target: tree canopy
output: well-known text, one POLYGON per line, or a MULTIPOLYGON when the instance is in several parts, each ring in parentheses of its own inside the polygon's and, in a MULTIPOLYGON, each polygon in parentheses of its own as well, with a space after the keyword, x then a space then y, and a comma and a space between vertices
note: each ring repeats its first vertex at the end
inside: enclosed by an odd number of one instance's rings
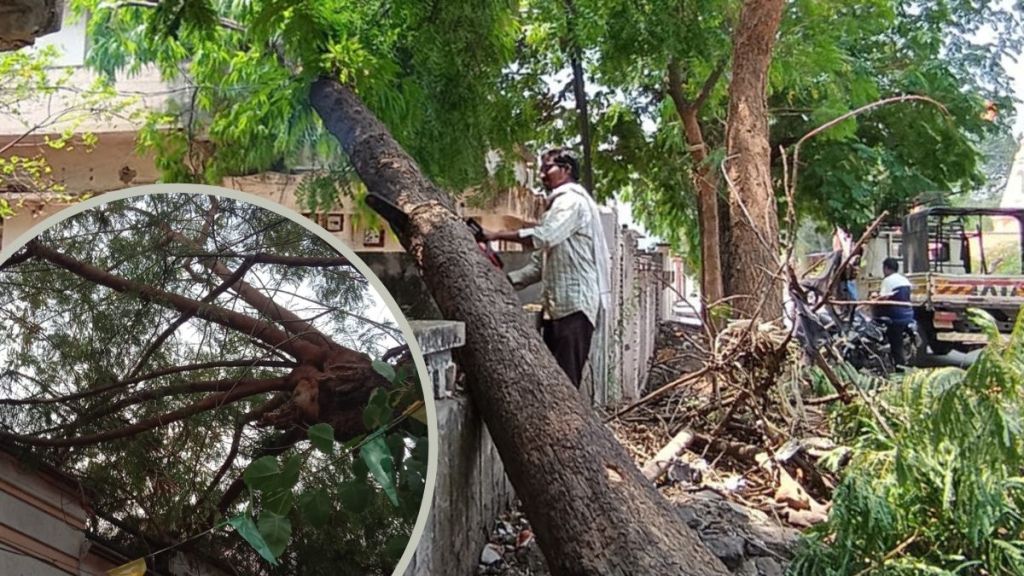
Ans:
MULTIPOLYGON (((358 2, 185 0, 112 4, 93 0, 76 0, 73 5, 90 13, 90 65, 111 74, 153 63, 180 86, 175 105, 152 116, 141 144, 156 149, 167 178, 218 181, 223 175, 314 165, 332 174, 336 183, 353 182, 348 165, 309 107, 308 84, 324 72, 351 86, 433 179, 450 190, 510 181, 510 164, 489 172, 486 154, 560 143, 578 143, 567 47, 578 45, 586 74, 598 195, 629 200, 642 224, 679 248, 697 242, 693 171, 704 165, 712 177, 721 173, 731 39, 740 4, 732 0, 678 1, 576 0, 570 9, 531 1, 443 2, 358 2), (695 109, 708 155, 695 164, 678 112, 680 99, 695 109)), ((803 151, 797 210, 821 223, 857 228, 885 208, 900 212, 915 198, 944 199, 976 190, 985 180, 979 146, 985 137, 1009 133, 1013 97, 1001 60, 1021 52, 1021 10, 989 3, 875 0, 868 3, 803 0, 787 4, 768 86, 774 173, 781 191, 782 165, 778 150, 829 119, 883 97, 909 93, 927 95, 946 105, 946 113, 921 103, 881 109, 846 122, 810 141, 803 151), (1000 111, 994 122, 981 118, 987 100, 1000 111)))
POLYGON ((16 252, 0 269, 0 440, 70 472, 95 494, 92 504, 102 514, 93 529, 137 552, 141 541, 176 543, 229 519, 245 541, 247 521, 269 546, 261 562, 244 540, 221 530, 196 543, 198 549, 224 558, 243 574, 334 574, 340 561, 359 573, 390 574, 406 544, 420 507, 426 475, 427 443, 421 392, 401 331, 359 271, 307 228, 268 210, 228 199, 184 193, 133 197, 86 210, 51 227, 16 252))
POLYGON ((72 5, 90 14, 89 31, 95 40, 88 57, 91 65, 111 75, 118 71, 134 71, 146 64, 156 64, 168 80, 181 83, 175 106, 152 117, 143 143, 159 151, 168 180, 197 179, 215 182, 227 175, 320 162, 323 169, 343 170, 336 143, 324 133, 308 102, 309 83, 325 70, 352 85, 438 183, 456 188, 478 183, 488 176, 483 158, 492 147, 507 147, 525 140, 512 115, 516 99, 498 90, 504 65, 513 57, 519 28, 508 1, 422 3, 414 0, 394 2, 317 1, 313 0, 248 2, 193 0, 112 5, 93 0, 76 0, 72 5), (213 146, 203 154, 189 143, 199 136, 213 146))
MULTIPOLYGON (((822 2, 806 0, 788 3, 774 53, 768 91, 773 164, 777 190, 781 191, 783 175, 779 147, 790 148, 800 137, 829 120, 881 98, 905 94, 927 95, 944 104, 948 114, 922 103, 883 108, 844 123, 808 142, 802 151, 796 210, 820 222, 857 228, 886 208, 901 213, 912 200, 925 193, 940 201, 975 190, 983 182, 981 141, 990 135, 1010 133, 1013 95, 1002 59, 1019 54, 1024 37, 1019 7, 963 2, 822 2), (982 118, 988 100, 1000 111, 993 123, 982 118)), ((592 0, 579 10, 590 18, 591 71, 595 83, 608 89, 595 99, 595 137, 599 151, 596 162, 602 189, 625 192, 643 223, 672 242, 693 239, 695 215, 691 153, 671 92, 678 78, 679 96, 689 104, 700 103, 697 111, 712 174, 720 174, 724 146, 726 90, 731 78, 730 37, 736 24, 739 2, 717 0, 700 2, 592 0)))

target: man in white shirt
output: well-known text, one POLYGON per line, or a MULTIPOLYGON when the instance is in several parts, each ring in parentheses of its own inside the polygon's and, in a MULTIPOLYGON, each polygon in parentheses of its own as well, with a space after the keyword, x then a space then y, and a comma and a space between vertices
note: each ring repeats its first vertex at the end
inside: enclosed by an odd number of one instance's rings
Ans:
MULTIPOLYGON (((903 352, 902 339, 903 332, 914 319, 913 307, 890 304, 876 304, 874 308, 874 317, 885 324, 892 357, 895 366, 902 366, 906 364, 903 352)), ((883 262, 883 272, 884 276, 877 299, 895 302, 910 302, 912 285, 908 279, 898 272, 898 261, 893 258, 886 258, 883 262)))
POLYGON ((594 332, 603 310, 608 309, 610 292, 608 273, 609 259, 596 203, 582 186, 578 184, 579 170, 577 160, 565 149, 552 149, 541 156, 540 179, 548 192, 546 212, 536 227, 517 230, 486 233, 485 239, 517 242, 536 249, 527 265, 508 274, 510 280, 518 290, 542 280, 543 335, 544 341, 572 383, 579 388, 594 332))

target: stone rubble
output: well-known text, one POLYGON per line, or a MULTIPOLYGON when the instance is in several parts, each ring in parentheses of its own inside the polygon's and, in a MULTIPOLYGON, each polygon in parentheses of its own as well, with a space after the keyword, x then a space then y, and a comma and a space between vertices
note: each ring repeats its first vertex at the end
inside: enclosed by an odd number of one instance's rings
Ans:
POLYGON ((490 541, 482 551, 477 574, 501 574, 507 576, 548 576, 548 572, 526 517, 516 509, 514 509, 498 518, 490 536, 490 541))
MULTIPOLYGON (((665 494, 677 507, 682 521, 696 531, 704 544, 737 576, 783 576, 799 540, 799 531, 779 524, 760 511, 744 507, 724 499, 713 492, 705 490, 700 492, 665 494)), ((516 509, 497 519, 488 544, 483 549, 477 575, 525 576, 549 576, 542 554, 535 542, 527 519, 516 509)))

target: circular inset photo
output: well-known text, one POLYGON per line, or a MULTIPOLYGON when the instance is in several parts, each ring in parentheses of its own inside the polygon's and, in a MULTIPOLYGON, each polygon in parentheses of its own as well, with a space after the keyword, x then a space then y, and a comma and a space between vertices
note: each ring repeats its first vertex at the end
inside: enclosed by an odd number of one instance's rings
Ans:
POLYGON ((219 188, 167 185, 103 195, 59 214, 0 253, 0 484, 8 565, 18 573, 37 574, 48 565, 58 573, 136 575, 282 575, 391 574, 411 561, 413 533, 422 532, 433 482, 430 444, 436 434, 431 396, 423 393, 425 368, 408 324, 377 280, 349 249, 327 233, 280 207, 219 188))

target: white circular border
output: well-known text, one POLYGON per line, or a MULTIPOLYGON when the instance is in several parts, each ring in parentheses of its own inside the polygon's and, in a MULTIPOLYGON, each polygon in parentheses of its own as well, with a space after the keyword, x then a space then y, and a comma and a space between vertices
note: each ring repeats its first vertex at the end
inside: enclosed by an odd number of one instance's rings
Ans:
POLYGON ((0 251, 0 263, 5 262, 26 244, 47 229, 64 220, 88 210, 110 202, 148 195, 192 194, 224 197, 258 206, 287 218, 316 235, 350 261, 368 281, 394 317, 411 351, 421 384, 427 413, 428 443, 427 476, 418 515, 405 550, 391 576, 403 574, 410 564, 423 536, 433 500, 438 465, 439 439, 436 409, 431 382, 422 353, 408 320, 381 281, 348 245, 323 228, 291 209, 270 200, 247 193, 218 186, 195 184, 153 184, 102 193, 87 200, 71 205, 46 218, 18 236, 16 240, 0 251))

